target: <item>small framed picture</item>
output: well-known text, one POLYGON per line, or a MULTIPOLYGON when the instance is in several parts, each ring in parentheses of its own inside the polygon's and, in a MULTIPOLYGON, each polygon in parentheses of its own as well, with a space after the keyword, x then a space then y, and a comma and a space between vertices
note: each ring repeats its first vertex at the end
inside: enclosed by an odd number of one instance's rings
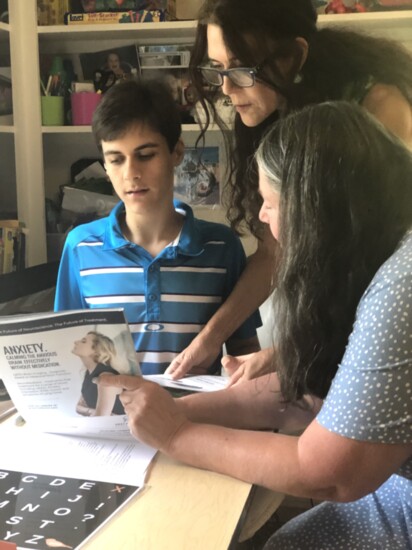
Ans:
POLYGON ((181 117, 182 124, 195 124, 193 108, 197 98, 194 88, 191 83, 188 70, 191 51, 191 46, 186 44, 171 44, 169 45, 154 45, 138 46, 140 69, 140 73, 142 78, 162 80, 169 88, 178 107, 181 117))
POLYGON ((136 46, 132 45, 96 52, 80 54, 80 61, 83 74, 83 80, 88 81, 93 80, 94 71, 99 70, 110 70, 114 72, 117 79, 129 78, 134 73, 139 74, 139 61, 136 46))
POLYGON ((184 158, 181 164, 175 169, 174 192, 175 198, 192 205, 204 205, 213 206, 220 205, 220 181, 219 158, 219 147, 205 147, 201 149, 193 148, 186 148, 184 158))

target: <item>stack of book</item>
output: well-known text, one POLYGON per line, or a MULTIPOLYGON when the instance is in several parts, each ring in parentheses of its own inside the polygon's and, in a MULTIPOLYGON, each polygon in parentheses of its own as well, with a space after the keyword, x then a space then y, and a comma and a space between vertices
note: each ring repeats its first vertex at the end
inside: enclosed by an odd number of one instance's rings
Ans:
POLYGON ((16 219, 9 219, 7 220, 0 220, 0 274, 5 274, 24 269, 25 265, 25 234, 23 224, 16 219))
POLYGON ((65 14, 64 22, 68 25, 89 24, 107 24, 126 23, 149 22, 158 22, 174 19, 175 5, 174 1, 167 0, 88 0, 81 3, 83 10, 71 11, 65 14))
POLYGON ((64 23, 67 25, 92 24, 108 24, 127 23, 160 22, 168 20, 167 13, 165 10, 131 10, 127 11, 92 12, 86 13, 77 13, 69 12, 64 15, 64 23))

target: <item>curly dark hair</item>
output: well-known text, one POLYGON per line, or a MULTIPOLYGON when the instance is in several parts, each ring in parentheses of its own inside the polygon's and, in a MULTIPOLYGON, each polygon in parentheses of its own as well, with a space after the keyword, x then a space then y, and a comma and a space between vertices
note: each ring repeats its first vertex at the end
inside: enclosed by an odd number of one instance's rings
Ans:
POLYGON ((261 142, 256 155, 258 165, 280 197, 278 270, 276 274, 275 316, 277 328, 278 370, 283 394, 287 400, 300 399, 307 391, 321 398, 325 397, 342 358, 352 329, 359 301, 378 269, 393 253, 406 232, 412 228, 412 155, 399 139, 391 134, 363 108, 353 103, 338 101, 308 106, 273 125, 261 142))
POLYGON ((266 128, 278 117, 309 104, 342 99, 362 102, 362 93, 369 82, 395 85, 412 104, 412 56, 407 50, 397 43, 345 30, 331 29, 316 29, 317 15, 310 0, 260 0, 258 8, 252 8, 249 0, 205 0, 200 12, 197 32, 190 65, 191 77, 206 115, 199 141, 201 141, 211 121, 216 121, 223 131, 228 152, 228 199, 226 203, 228 218, 233 228, 239 232, 246 227, 256 236, 260 235, 261 226, 258 217, 261 200, 259 195, 256 170, 253 164, 253 155, 266 128), (197 67, 207 60, 207 24, 215 24, 221 27, 227 49, 244 65, 252 67, 266 60, 257 77, 277 91, 286 100, 287 108, 284 112, 275 113, 260 125, 254 128, 245 127, 237 113, 235 121, 234 136, 218 117, 213 105, 217 92, 206 88, 197 67), (302 68, 303 54, 296 41, 296 37, 303 37, 309 44, 308 56, 302 68), (279 70, 279 61, 286 57, 290 62, 290 69, 286 75, 279 70))

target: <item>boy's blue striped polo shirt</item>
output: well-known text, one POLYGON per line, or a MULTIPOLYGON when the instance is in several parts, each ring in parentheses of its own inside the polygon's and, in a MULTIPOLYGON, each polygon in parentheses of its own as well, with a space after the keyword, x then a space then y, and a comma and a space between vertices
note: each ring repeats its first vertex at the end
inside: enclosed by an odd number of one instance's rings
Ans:
MULTIPOLYGON (((144 374, 163 372, 174 358, 184 350, 230 294, 245 267, 246 258, 239 238, 225 225, 194 218, 192 210, 188 205, 175 200, 175 208, 186 217, 179 237, 154 258, 140 246, 125 240, 117 218, 124 212, 124 204, 119 201, 108 217, 77 226, 68 234, 62 255, 55 300, 55 310, 120 307, 124 309, 133 338, 140 366, 144 374)), ((261 325, 259 313, 255 312, 232 336, 238 339, 249 338, 256 335, 256 328, 261 325)), ((220 357, 211 368, 212 373, 220 368, 220 357)))

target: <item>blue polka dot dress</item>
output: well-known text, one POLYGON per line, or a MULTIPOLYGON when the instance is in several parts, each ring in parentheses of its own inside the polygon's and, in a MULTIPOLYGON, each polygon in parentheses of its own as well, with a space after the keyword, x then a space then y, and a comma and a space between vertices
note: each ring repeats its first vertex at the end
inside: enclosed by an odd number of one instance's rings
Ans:
MULTIPOLYGON (((412 443, 412 232, 409 232, 393 255, 381 266, 361 300, 357 310, 356 322, 343 358, 328 395, 317 418, 318 422, 331 431, 351 439, 387 443, 412 443)), ((377 491, 351 503, 324 502, 290 521, 272 536, 264 550, 401 550, 412 549, 412 455, 377 491)))

